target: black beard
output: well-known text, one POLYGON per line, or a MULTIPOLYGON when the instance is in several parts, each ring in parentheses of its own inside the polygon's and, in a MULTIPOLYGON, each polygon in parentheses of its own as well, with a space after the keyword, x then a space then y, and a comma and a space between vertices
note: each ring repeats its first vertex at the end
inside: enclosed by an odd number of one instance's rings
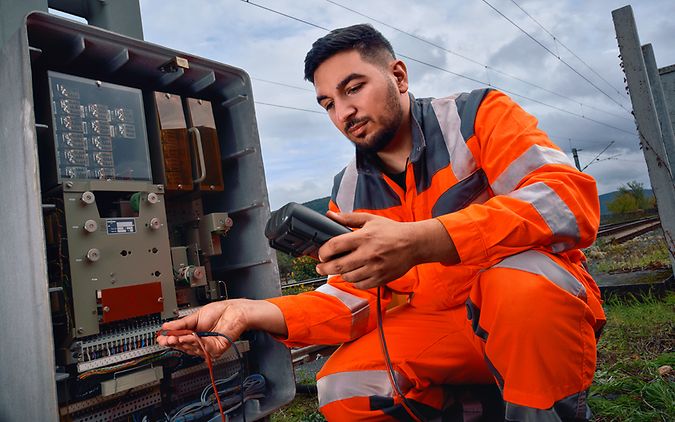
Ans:
MULTIPOLYGON (((388 90, 384 106, 387 113, 391 119, 384 122, 384 127, 378 132, 373 134, 371 140, 365 145, 354 142, 357 148, 361 151, 368 153, 376 153, 382 150, 388 146, 394 138, 403 120, 403 111, 398 97, 399 93, 395 85, 391 83, 388 90)), ((350 122, 352 126, 359 122, 350 122)))

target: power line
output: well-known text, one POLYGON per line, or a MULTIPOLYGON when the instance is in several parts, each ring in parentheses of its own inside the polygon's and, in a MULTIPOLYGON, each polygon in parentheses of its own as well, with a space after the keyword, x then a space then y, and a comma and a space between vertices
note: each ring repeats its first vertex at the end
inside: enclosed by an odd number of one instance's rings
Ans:
POLYGON ((585 107, 610 115, 631 121, 633 119, 611 112, 583 103, 568 96, 551 90, 537 84, 528 81, 516 76, 480 62, 467 56, 449 49, 422 37, 399 28, 377 19, 341 4, 333 0, 326 0, 327 2, 370 20, 378 23, 384 26, 404 34, 412 38, 425 43, 448 53, 454 55, 474 64, 482 67, 487 71, 491 71, 544 91, 585 107))
MULTIPOLYGON (((562 112, 574 116, 623 132, 628 134, 635 135, 635 133, 626 130, 586 116, 547 103, 515 92, 480 80, 475 78, 471 77, 455 72, 449 70, 415 58, 401 54, 398 55, 407 59, 450 74, 484 85, 494 87, 504 92, 542 105, 562 112)), ((273 9, 258 5, 248 0, 242 0, 244 3, 256 6, 266 10, 306 24, 311 26, 329 31, 327 28, 324 28, 312 23, 292 16, 273 9)))
POLYGON ((602 76, 592 67, 567 46, 558 38, 548 30, 537 20, 522 7, 514 0, 510 1, 517 6, 520 10, 532 20, 542 29, 549 35, 553 38, 553 40, 559 44, 575 57, 578 60, 582 63, 592 72, 603 81, 611 88, 622 98, 624 98, 624 94, 623 94, 618 90, 608 81, 602 76))
POLYGON ((631 112, 622 104, 609 95, 589 79, 578 71, 558 55, 557 55, 546 46, 526 31, 503 13, 486 0, 481 0, 487 5, 495 11, 510 23, 517 28, 536 43, 544 49, 550 54, 555 57, 566 66, 575 73, 616 104, 629 113, 631 112))
POLYGON ((311 92, 314 92, 314 90, 290 84, 279 82, 264 79, 253 77, 251 77, 251 79, 257 81, 276 85, 281 86, 287 87, 299 90, 311 92))
POLYGON ((255 101, 256 104, 264 105, 274 107, 293 110, 306 112, 325 115, 326 113, 324 112, 313 110, 301 108, 290 106, 277 104, 258 101, 255 101))
POLYGON ((329 32, 329 29, 321 26, 299 18, 284 13, 252 2, 248 0, 242 0, 244 3, 249 4, 268 11, 278 14, 299 22, 304 23, 313 27, 324 30, 329 32))
POLYGON ((601 121, 587 117, 587 116, 564 109, 530 97, 517 93, 511 90, 470 77, 449 70, 402 54, 398 55, 412 61, 455 75, 484 85, 491 86, 513 96, 519 97, 539 104, 559 111, 577 117, 626 133, 631 135, 635 135, 635 133, 601 121))
POLYGON ((615 141, 611 141, 607 146, 590 161, 585 167, 580 170, 582 172, 589 166, 594 162, 609 148, 615 143, 615 141))

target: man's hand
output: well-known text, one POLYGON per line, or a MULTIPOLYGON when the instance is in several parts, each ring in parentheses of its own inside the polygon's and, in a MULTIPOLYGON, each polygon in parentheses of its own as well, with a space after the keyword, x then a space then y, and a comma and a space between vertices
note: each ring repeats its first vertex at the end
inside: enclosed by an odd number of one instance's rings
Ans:
POLYGON ((434 219, 417 222, 398 222, 386 218, 365 213, 348 213, 338 214, 330 211, 327 215, 334 220, 346 226, 360 229, 353 232, 332 238, 319 249, 320 264, 316 267, 318 273, 323 275, 340 274, 344 280, 355 284, 356 288, 365 289, 385 284, 402 276, 414 266, 426 262, 440 262, 448 264, 454 264, 460 261, 453 243, 442 224, 434 219))
MULTIPOLYGON (((235 342, 244 331, 251 329, 261 329, 277 335, 287 335, 287 330, 283 316, 279 308, 269 302, 261 300, 235 299, 207 304, 196 312, 181 319, 168 322, 162 325, 162 330, 190 330, 196 332, 203 332, 212 331, 227 335, 235 342)), ((194 335, 170 336, 159 335, 157 339, 158 344, 177 349, 189 354, 203 356, 203 353, 194 335)), ((203 337, 202 340, 208 353, 214 358, 221 356, 230 346, 229 342, 223 337, 203 337)))

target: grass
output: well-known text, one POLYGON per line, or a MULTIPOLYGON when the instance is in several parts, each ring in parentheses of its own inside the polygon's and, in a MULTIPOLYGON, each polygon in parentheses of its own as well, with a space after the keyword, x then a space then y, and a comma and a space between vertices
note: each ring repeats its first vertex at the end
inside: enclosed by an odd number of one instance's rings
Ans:
POLYGON ((310 395, 296 395, 295 399, 289 404, 279 409, 278 411, 271 415, 271 422, 321 422, 325 420, 318 410, 318 401, 316 396, 310 395))
POLYGON ((595 380, 591 390, 589 403, 595 415, 595 420, 603 422, 616 421, 675 421, 675 374, 659 375, 658 368, 665 365, 675 366, 675 292, 670 291, 662 301, 650 294, 640 297, 633 296, 611 299, 606 305, 608 321, 598 346, 598 362, 595 380))

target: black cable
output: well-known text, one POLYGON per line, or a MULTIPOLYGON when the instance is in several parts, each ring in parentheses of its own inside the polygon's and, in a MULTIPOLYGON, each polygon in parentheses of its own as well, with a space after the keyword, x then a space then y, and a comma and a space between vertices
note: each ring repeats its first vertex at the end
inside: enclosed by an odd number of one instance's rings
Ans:
POLYGON ((424 418, 419 415, 412 405, 407 399, 398 385, 389 354, 383 328, 381 304, 381 286, 377 286, 377 325, 380 343, 387 367, 390 382, 396 393, 402 400, 402 404, 407 413, 416 421, 424 421, 424 418))
POLYGON ((216 332, 194 332, 199 337, 222 337, 226 339, 230 344, 233 348, 238 359, 240 368, 239 372, 240 384, 240 398, 242 417, 242 421, 246 422, 246 416, 244 394, 244 372, 243 359, 241 354, 235 342, 228 336, 224 334, 216 332))

